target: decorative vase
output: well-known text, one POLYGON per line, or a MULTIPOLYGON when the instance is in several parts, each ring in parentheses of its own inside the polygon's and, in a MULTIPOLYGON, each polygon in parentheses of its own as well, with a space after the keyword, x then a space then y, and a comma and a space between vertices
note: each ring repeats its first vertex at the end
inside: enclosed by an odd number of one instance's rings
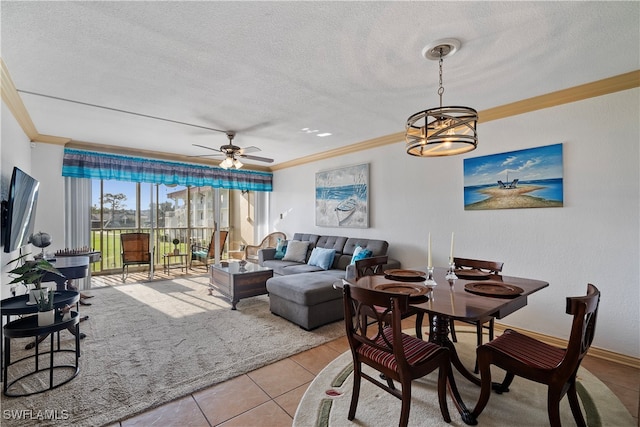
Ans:
POLYGON ((48 310, 50 311, 38 312, 38 326, 41 327, 50 325, 54 323, 55 321, 55 310, 48 310))

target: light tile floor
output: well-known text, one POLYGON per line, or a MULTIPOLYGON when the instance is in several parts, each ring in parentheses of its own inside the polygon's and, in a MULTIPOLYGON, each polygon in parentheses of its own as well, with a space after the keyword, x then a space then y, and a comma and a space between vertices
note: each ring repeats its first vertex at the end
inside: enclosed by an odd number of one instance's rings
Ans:
MULTIPOLYGON (((114 425, 123 427, 156 425, 175 426, 290 426, 298 404, 306 389, 317 373, 327 364, 349 348, 346 338, 341 338, 277 362, 167 404, 114 425)), ((638 410, 640 395, 640 369, 630 367, 587 356, 583 362, 584 366, 608 386, 620 399, 634 417, 636 426, 638 423, 638 410)))
MULTIPOLYGON (((113 427, 148 426, 191 426, 196 427, 229 426, 267 426, 274 427, 291 425, 298 403, 314 377, 330 362, 349 348, 347 340, 343 337, 295 355, 219 384, 168 403, 152 410, 114 424, 113 427)), ((640 426, 638 422, 640 399, 640 369, 600 359, 587 355, 583 361, 583 366, 605 383, 622 402, 633 416, 636 424, 640 426)), ((119 276, 102 276, 105 285, 122 283, 119 276)), ((406 328, 416 327, 413 319, 407 319, 406 328)), ((132 282, 140 278, 132 278, 132 282)))

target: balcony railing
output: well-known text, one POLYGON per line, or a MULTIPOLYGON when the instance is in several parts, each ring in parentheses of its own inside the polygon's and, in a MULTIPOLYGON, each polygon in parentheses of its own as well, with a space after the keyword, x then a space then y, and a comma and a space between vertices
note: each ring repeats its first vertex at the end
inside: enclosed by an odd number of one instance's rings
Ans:
MULTIPOLYGON (((192 243, 207 247, 213 233, 213 228, 159 228, 154 230, 153 237, 155 250, 153 256, 155 265, 162 268, 162 255, 173 252, 176 247, 182 253, 190 254, 192 243), (181 242, 176 246, 171 242, 176 238, 181 242)), ((122 270, 121 244, 120 235, 124 233, 141 232, 150 234, 150 229, 118 228, 120 229, 91 229, 91 247, 95 250, 99 250, 102 255, 101 261, 92 264, 92 274, 112 274, 122 270)))

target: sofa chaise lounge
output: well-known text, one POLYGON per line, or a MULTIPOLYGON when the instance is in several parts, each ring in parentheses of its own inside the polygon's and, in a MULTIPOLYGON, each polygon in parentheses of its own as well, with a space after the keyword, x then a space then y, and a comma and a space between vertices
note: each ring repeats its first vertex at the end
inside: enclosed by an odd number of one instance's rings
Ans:
MULTIPOLYGON (((258 250, 259 264, 274 269, 274 277, 265 282, 269 295, 271 312, 309 330, 344 318, 341 290, 336 289, 332 286, 337 280, 355 277, 355 266, 351 263, 354 252, 369 251, 368 256, 376 256, 387 255, 388 243, 382 240, 336 236, 322 236, 314 234, 295 233, 291 241, 309 242, 304 259, 292 260, 285 255, 284 259, 276 259, 276 248, 258 250), (323 267, 309 262, 315 248, 335 251, 332 263, 323 267)), ((385 268, 400 268, 400 262, 390 259, 385 268)))

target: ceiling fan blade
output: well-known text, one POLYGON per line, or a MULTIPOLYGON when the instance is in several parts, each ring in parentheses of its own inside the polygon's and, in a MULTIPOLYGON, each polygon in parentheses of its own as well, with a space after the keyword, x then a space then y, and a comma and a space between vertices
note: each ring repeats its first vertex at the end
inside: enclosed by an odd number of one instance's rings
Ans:
POLYGON ((214 154, 196 155, 190 155, 185 157, 188 157, 198 158, 203 157, 223 157, 224 155, 224 153, 217 153, 219 154, 214 154))
POLYGON ((221 153, 223 152, 217 149, 202 145, 196 144, 191 144, 194 146, 207 149, 209 150, 216 151, 221 153))
POLYGON ((257 147, 253 146, 249 146, 249 147, 240 148, 239 153, 240 154, 252 153, 261 151, 262 150, 257 147))
POLYGON ((271 163, 275 160, 268 158, 263 157, 248 155, 240 154, 239 157, 245 158, 247 159, 259 161, 269 163, 271 163))

